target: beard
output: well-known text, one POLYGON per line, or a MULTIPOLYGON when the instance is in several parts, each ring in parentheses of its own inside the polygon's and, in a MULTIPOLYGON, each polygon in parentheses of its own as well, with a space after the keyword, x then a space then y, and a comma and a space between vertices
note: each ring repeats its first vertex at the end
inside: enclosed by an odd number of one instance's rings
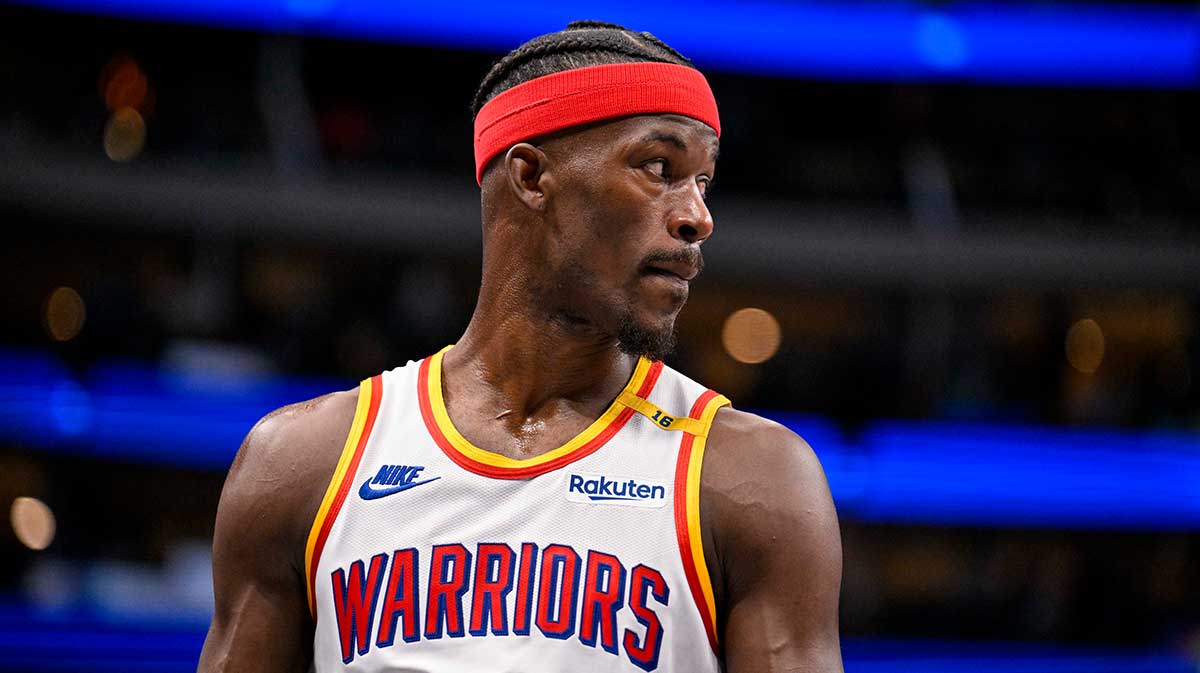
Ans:
POLYGON ((638 322, 633 311, 629 306, 625 306, 620 314, 617 329, 618 348, 621 352, 636 356, 643 356, 653 361, 665 359, 673 353, 676 345, 676 334, 674 320, 667 322, 664 327, 656 328, 649 327, 638 322))
MULTIPOLYGON (((573 259, 555 267, 550 284, 533 286, 535 305, 548 308, 551 319, 573 328, 599 329, 616 338, 618 349, 625 354, 645 357, 651 360, 662 360, 674 353, 676 342, 675 315, 659 315, 649 321, 639 318, 637 285, 641 277, 636 278, 623 289, 615 292, 602 290, 598 285, 595 276, 585 271, 584 266, 573 259), (602 307, 595 315, 587 316, 575 307, 602 307)), ((643 266, 650 261, 688 261, 702 268, 703 261, 696 252, 661 252, 648 256, 643 266)), ((686 293, 679 303, 686 301, 686 293)))
MULTIPOLYGON (((663 360, 674 352, 676 341, 675 321, 673 317, 663 320, 657 325, 649 325, 639 319, 634 303, 628 296, 614 300, 610 299, 608 313, 615 320, 604 330, 616 338, 618 349, 625 354, 645 357, 651 360, 663 360)), ((561 303, 561 293, 572 293, 592 284, 590 278, 584 276, 574 268, 558 276, 553 291, 546 288, 536 288, 534 293, 540 306, 553 306, 561 303)), ((572 329, 585 329, 590 331, 598 328, 596 323, 573 310, 551 310, 550 318, 572 329)), ((593 306, 606 302, 597 302, 594 295, 587 303, 593 306)))
MULTIPOLYGON (((626 354, 646 357, 652 360, 663 360, 674 352, 676 344, 676 333, 674 316, 662 322, 660 327, 653 327, 639 322, 631 304, 627 303, 618 310, 617 336, 619 349, 626 354)), ((684 262, 695 266, 698 273, 704 268, 704 260, 697 249, 678 249, 670 251, 661 251, 649 254, 639 267, 644 268, 652 262, 684 262)), ((687 295, 686 289, 679 299, 681 307, 686 300, 687 295)))

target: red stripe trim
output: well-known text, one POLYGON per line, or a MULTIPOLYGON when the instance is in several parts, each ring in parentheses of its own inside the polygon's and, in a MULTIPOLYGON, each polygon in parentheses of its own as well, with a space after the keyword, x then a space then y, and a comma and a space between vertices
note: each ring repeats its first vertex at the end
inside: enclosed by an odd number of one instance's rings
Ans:
MULTIPOLYGON (((594 453, 623 428, 636 412, 629 408, 623 409, 614 420, 595 437, 574 451, 549 462, 515 468, 493 466, 473 460, 455 448, 439 427, 433 415, 428 389, 430 357, 420 363, 418 379, 418 399, 422 418, 429 433, 441 450, 454 462, 464 469, 483 476, 504 479, 521 479, 534 477, 553 471, 594 453)), ((635 394, 644 398, 652 391, 663 369, 663 362, 654 362, 649 369, 644 380, 635 394)))
MULTIPOLYGON (((322 551, 333 525, 352 485, 375 422, 382 396, 382 375, 372 376, 371 397, 367 415, 352 458, 342 479, 330 508, 323 522, 314 546, 310 570, 309 585, 315 591, 317 570, 322 551)), ((313 618, 316 622, 316 604, 314 600, 313 605, 313 618)))
POLYGON ((661 361, 654 361, 648 371, 645 379, 635 394, 636 396, 644 399, 651 393, 659 378, 664 366, 661 361))
MULTIPOLYGON (((711 646, 714 652, 719 652, 715 626, 712 622, 701 587, 691 549, 691 539, 687 517, 687 479, 694 441, 696 436, 689 433, 684 433, 678 457, 674 485, 674 510, 677 538, 685 574, 694 603, 698 610, 711 646)), ((697 399, 689 413, 690 418, 699 419, 707 403, 719 394, 708 389, 697 399)))

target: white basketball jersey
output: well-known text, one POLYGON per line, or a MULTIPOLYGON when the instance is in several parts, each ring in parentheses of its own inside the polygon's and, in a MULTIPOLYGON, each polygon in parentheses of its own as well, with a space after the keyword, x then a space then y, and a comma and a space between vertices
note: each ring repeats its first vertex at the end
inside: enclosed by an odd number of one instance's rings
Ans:
POLYGON ((641 359, 626 387, 602 416, 566 445, 537 457, 518 461, 473 445, 456 430, 447 413, 441 388, 441 353, 363 381, 352 429, 309 536, 306 557, 309 598, 315 621, 314 661, 317 673, 348 670, 456 673, 642 671, 719 672, 713 598, 699 533, 699 479, 704 443, 715 412, 729 401, 658 362, 641 359))

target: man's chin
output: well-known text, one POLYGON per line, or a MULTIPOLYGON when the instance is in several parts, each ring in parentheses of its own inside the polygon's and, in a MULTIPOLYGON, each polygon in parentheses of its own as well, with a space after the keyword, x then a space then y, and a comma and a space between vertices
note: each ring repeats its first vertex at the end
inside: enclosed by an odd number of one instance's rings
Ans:
POLYGON ((617 337, 620 350, 628 354, 647 357, 652 360, 663 360, 674 352, 676 341, 676 334, 673 316, 658 326, 647 326, 630 314, 622 317, 618 327, 617 337))

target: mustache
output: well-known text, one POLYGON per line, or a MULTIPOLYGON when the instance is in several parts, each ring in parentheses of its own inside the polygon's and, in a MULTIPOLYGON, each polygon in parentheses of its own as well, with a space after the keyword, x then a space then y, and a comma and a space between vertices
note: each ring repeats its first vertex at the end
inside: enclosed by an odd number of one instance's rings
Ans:
POLYGON ((644 267, 656 262, 674 262, 685 263, 696 268, 698 274, 702 272, 705 266, 703 255, 698 247, 685 247, 671 250, 656 251, 649 254, 644 258, 641 266, 644 267))

